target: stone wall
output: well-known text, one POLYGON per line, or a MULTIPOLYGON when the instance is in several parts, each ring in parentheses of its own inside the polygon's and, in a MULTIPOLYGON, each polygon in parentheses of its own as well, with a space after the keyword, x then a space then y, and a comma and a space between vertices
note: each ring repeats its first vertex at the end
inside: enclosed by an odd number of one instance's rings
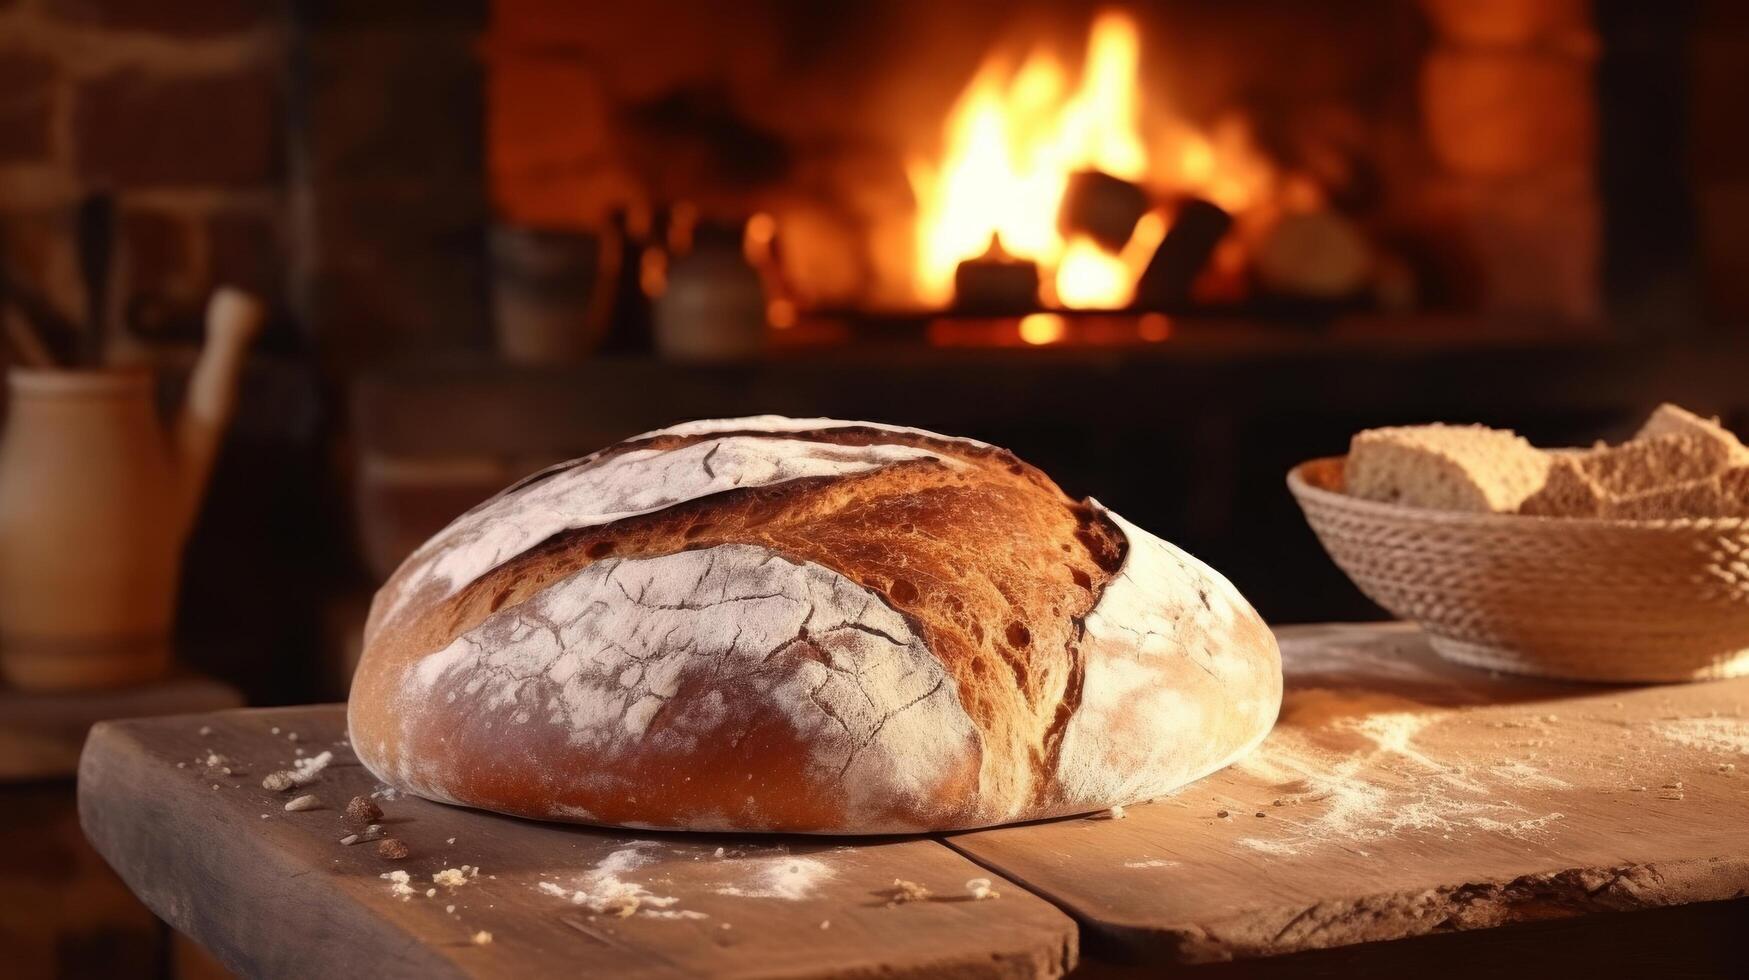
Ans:
POLYGON ((485 275, 484 86, 476 46, 485 18, 486 0, 298 0, 292 7, 289 216, 297 246, 292 265, 297 316, 317 330, 323 356, 339 369, 399 357, 488 348, 491 334, 485 275))

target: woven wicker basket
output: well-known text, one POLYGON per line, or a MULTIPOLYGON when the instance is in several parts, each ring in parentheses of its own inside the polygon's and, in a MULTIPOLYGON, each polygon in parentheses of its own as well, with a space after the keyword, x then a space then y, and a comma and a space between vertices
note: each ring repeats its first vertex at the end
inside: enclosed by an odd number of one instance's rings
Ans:
POLYGON ((1469 665, 1524 674, 1599 681, 1683 681, 1749 674, 1749 519, 1644 521, 1549 518, 1435 511, 1358 499, 1344 494, 1342 457, 1306 462, 1289 472, 1288 485, 1327 552, 1365 595, 1398 617, 1419 623, 1441 655, 1469 665))

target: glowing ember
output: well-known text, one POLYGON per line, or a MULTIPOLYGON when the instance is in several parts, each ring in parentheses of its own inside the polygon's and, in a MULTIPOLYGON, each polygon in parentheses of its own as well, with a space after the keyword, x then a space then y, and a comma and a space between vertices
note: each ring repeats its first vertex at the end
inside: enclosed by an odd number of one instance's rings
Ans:
POLYGON ((1138 278, 1166 230, 1166 219, 1156 211, 1143 216, 1127 245, 1116 254, 1079 235, 1064 239, 1058 217, 1071 173, 1092 169, 1165 193, 1200 193, 1231 211, 1250 205, 1274 174, 1252 152, 1245 127, 1226 123, 1207 136, 1174 119, 1159 120, 1145 139, 1139 101, 1140 31, 1128 15, 1105 11, 1092 24, 1080 80, 1073 90, 1063 62, 1051 51, 1035 51, 1015 69, 999 56, 987 59, 947 116, 940 163, 913 158, 906 169, 918 205, 913 273, 914 293, 925 304, 940 306, 952 302, 955 270, 960 261, 984 254, 995 235, 1006 253, 1034 261, 1041 269, 1042 301, 1070 308, 1118 308, 1132 302, 1138 278))
POLYGON ((1067 336, 1067 325, 1062 315, 1050 313, 1034 313, 1021 318, 1018 327, 1019 336, 1025 343, 1035 345, 1045 345, 1061 341, 1067 336))

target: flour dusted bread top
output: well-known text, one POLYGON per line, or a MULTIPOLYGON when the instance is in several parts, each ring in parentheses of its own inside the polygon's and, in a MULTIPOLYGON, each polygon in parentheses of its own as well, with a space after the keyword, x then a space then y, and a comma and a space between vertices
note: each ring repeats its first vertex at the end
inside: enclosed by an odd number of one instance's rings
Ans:
POLYGON ((764 417, 688 423, 646 434, 526 479, 459 518, 408 559, 376 596, 348 711, 359 758, 383 781, 426 797, 532 817, 647 828, 859 833, 954 829, 1095 810, 1164 793, 1232 761, 1265 735, 1280 703, 1279 661, 1272 635, 1231 584, 1193 558, 1090 501, 1072 502, 1044 475, 997 447, 908 428, 831 420, 764 417))

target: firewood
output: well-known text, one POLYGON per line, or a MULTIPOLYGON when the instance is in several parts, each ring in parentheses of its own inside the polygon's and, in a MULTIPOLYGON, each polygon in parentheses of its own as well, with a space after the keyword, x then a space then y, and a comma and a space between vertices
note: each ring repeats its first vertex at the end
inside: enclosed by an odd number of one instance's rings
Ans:
POLYGON ((1185 201, 1178 209, 1171 226, 1142 275, 1137 288, 1137 305, 1152 308, 1167 308, 1181 306, 1188 300, 1191 286, 1208 262, 1216 247, 1232 226, 1232 217, 1218 206, 1205 200, 1193 198, 1185 201))

